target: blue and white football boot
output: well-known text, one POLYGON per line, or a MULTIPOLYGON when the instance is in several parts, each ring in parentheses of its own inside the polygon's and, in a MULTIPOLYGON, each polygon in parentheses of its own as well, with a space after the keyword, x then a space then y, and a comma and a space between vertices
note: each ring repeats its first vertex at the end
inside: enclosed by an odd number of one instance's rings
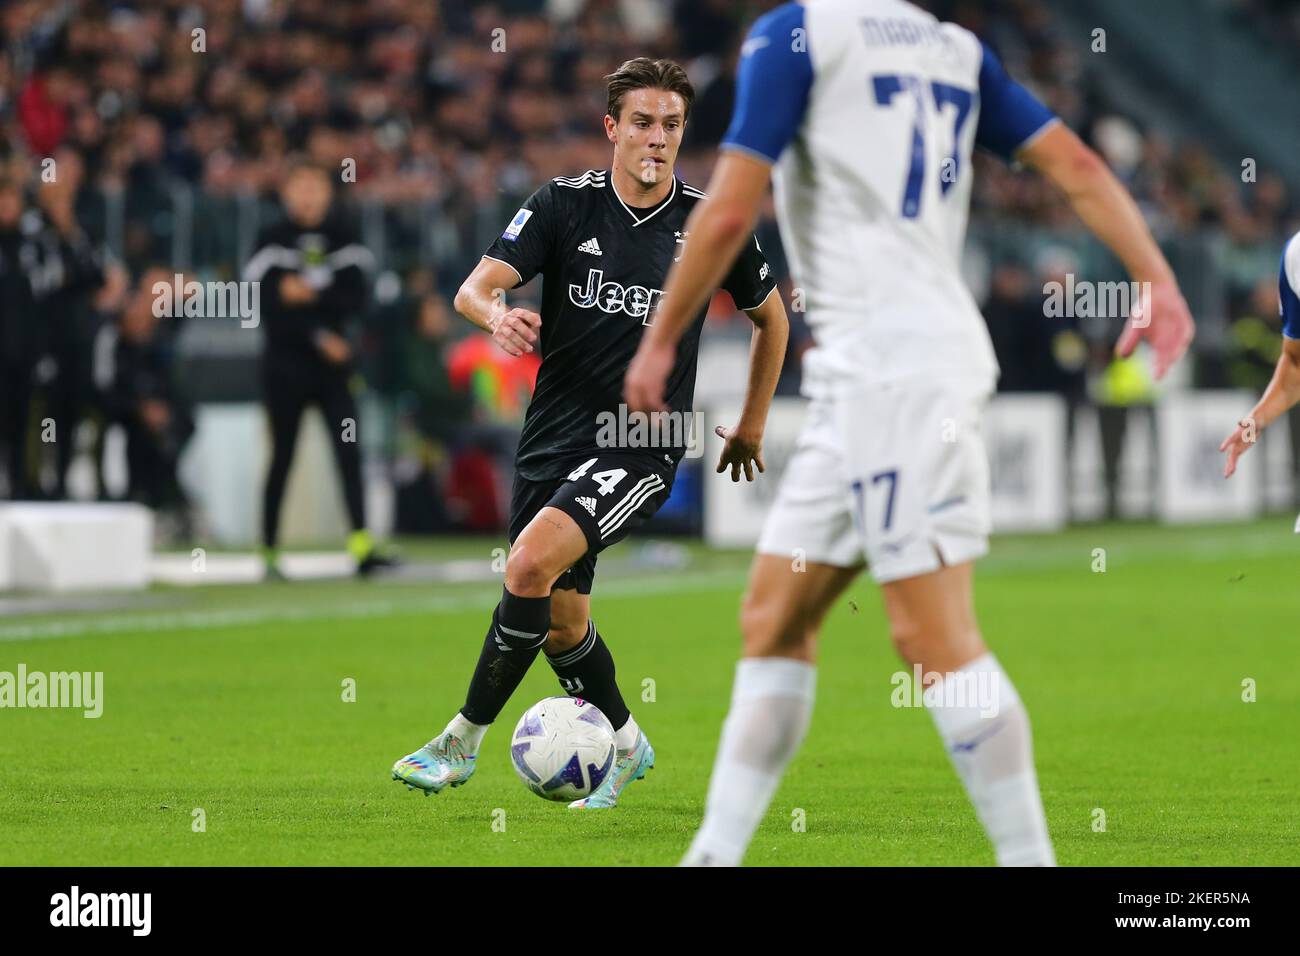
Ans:
POLYGON ((655 756, 654 751, 643 731, 639 735, 636 745, 627 753, 617 757, 613 768, 598 788, 587 797, 575 801, 569 804, 570 809, 606 809, 615 807, 623 790, 630 782, 644 778, 646 772, 654 767, 655 756))
POLYGON ((394 780, 406 783, 408 790, 421 789, 426 795, 438 793, 447 786, 458 787, 467 782, 476 769, 476 754, 468 754, 463 740, 449 732, 445 732, 429 743, 398 761, 392 768, 392 776, 394 780))

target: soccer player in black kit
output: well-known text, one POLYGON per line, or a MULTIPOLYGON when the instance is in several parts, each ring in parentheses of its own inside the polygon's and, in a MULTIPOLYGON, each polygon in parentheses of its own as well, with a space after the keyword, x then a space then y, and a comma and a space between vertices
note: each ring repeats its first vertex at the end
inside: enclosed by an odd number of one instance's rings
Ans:
MULTIPOLYGON (((653 315, 664 279, 687 238, 682 224, 704 194, 675 178, 674 165, 694 93, 685 71, 671 61, 637 58, 609 76, 605 133, 614 146, 612 168, 553 180, 531 195, 455 296, 456 309, 514 355, 537 350, 543 358, 518 447, 505 583, 463 706, 437 738, 393 765, 393 778, 431 794, 469 780, 483 736, 542 649, 565 691, 597 705, 615 728, 617 759, 590 796, 570 805, 576 808, 612 808, 626 785, 653 767, 654 753, 618 691, 613 658, 590 616, 590 597, 597 555, 649 519, 669 496, 677 464, 685 453, 695 381, 698 340, 707 309, 702 309, 679 348, 668 391, 673 418, 657 431, 633 428, 611 442, 609 422, 628 421, 621 397, 622 378, 653 315), (503 306, 503 290, 519 287, 539 274, 544 278, 541 314, 503 306)), ((726 442, 717 470, 752 479, 754 465, 762 472, 761 438, 786 347, 788 318, 756 239, 751 239, 722 285, 755 324, 746 397, 739 423, 716 431, 726 442)))
POLYGON ((375 257, 361 243, 353 227, 333 211, 333 181, 329 169, 304 159, 293 163, 280 191, 287 218, 261 230, 256 250, 245 265, 244 280, 260 282, 260 310, 266 344, 261 366, 265 403, 271 428, 272 454, 263 495, 263 554, 268 578, 282 578, 278 563, 278 538, 280 511, 303 412, 311 405, 319 406, 332 439, 351 527, 347 546, 361 576, 394 563, 377 548, 365 526, 361 456, 354 432, 359 413, 350 388, 354 367, 344 324, 365 308, 375 257))

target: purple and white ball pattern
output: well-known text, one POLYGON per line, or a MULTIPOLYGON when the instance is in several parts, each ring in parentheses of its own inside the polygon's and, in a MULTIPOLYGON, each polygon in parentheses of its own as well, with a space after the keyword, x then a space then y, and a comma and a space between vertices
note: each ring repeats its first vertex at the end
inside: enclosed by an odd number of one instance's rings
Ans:
POLYGON ((540 701, 525 712, 516 726, 511 743, 512 763, 521 779, 530 790, 546 799, 567 802, 585 797, 598 788, 613 767, 615 756, 615 734, 610 722, 598 708, 581 698, 553 697, 540 701))

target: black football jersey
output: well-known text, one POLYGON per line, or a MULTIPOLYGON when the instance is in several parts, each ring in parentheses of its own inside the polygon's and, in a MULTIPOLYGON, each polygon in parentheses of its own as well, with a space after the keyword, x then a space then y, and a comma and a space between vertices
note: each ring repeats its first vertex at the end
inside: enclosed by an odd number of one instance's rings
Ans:
MULTIPOLYGON (((516 459, 517 473, 530 480, 543 481, 561 477, 576 456, 599 451, 598 432, 605 412, 619 417, 624 376, 647 326, 652 323, 670 267, 682 253, 687 216, 705 194, 675 178, 667 197, 655 207, 633 208, 622 202, 604 170, 551 181, 532 194, 484 256, 509 264, 519 275, 518 288, 540 273, 543 279, 539 352, 542 360, 532 401, 528 407, 516 459)), ((749 238, 723 284, 740 310, 756 308, 773 291, 776 282, 755 238, 749 238)), ((693 400, 699 338, 708 308, 703 308, 679 341, 676 363, 667 382, 665 400, 670 410, 689 416, 693 400)), ((683 444, 647 449, 657 457, 668 453, 677 464, 686 450, 683 444)))

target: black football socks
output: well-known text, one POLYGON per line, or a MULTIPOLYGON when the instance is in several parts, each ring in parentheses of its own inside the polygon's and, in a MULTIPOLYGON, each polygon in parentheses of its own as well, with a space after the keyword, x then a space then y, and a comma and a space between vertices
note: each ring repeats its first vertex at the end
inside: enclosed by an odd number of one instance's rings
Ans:
POLYGON ((546 655, 546 659, 554 670, 562 687, 569 695, 589 701, 602 711, 617 731, 627 723, 630 714, 617 685, 615 677, 615 663, 609 650, 597 631, 593 622, 589 622, 587 634, 578 645, 554 656, 546 655))
MULTIPOLYGON (((520 597, 503 588, 503 596, 496 609, 468 690, 466 702, 460 713, 468 720, 476 724, 490 724, 495 720, 521 681, 545 643, 550 626, 550 597, 520 597)), ((612 679, 612 659, 610 669, 612 679)))

